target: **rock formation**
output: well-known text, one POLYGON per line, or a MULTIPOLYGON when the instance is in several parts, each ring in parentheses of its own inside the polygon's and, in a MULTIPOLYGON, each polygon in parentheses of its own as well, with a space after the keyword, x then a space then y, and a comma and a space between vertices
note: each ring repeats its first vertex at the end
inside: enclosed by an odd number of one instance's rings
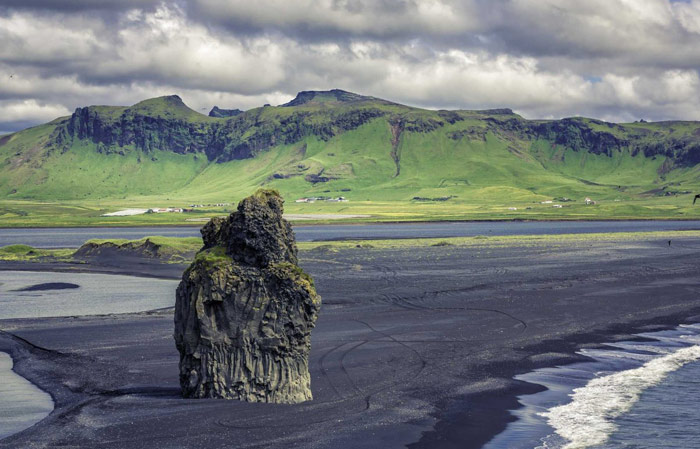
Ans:
POLYGON ((237 115, 241 114, 245 111, 238 109, 222 109, 217 106, 214 106, 208 115, 209 117, 222 118, 229 117, 233 117, 237 115))
POLYGON ((183 396, 191 398, 223 398, 257 402, 296 403, 312 399, 308 366, 310 335, 320 309, 320 298, 316 293, 312 279, 297 265, 297 249, 291 226, 282 216, 282 199, 276 191, 260 190, 239 203, 238 210, 226 218, 214 218, 202 228, 204 245, 189 268, 184 273, 176 294, 175 325, 175 341, 180 354, 180 380, 183 396))

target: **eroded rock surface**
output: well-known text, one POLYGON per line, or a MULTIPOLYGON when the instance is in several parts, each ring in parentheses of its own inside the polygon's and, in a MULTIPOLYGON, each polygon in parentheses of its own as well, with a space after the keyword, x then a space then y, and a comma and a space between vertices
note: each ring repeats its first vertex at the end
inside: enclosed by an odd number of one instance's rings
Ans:
POLYGON ((223 398, 259 402, 295 403, 312 399, 308 366, 310 335, 320 309, 320 298, 316 293, 312 280, 297 264, 297 249, 291 226, 282 216, 282 199, 275 191, 261 190, 239 203, 238 210, 226 218, 212 219, 202 230, 204 246, 185 273, 177 291, 175 317, 175 341, 180 354, 180 380, 183 396, 194 398, 223 398))

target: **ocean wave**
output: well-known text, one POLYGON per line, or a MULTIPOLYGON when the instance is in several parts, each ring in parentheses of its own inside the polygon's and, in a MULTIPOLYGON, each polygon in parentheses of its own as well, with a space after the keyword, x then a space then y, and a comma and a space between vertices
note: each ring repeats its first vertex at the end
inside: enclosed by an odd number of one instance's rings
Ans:
POLYGON ((609 347, 620 349, 631 352, 635 352, 653 354, 654 357, 660 355, 668 354, 673 352, 673 351, 678 348, 672 347, 655 346, 650 344, 619 343, 618 343, 606 343, 606 346, 611 346, 609 347))
MULTIPOLYGON (((581 449, 603 444, 616 429, 615 419, 629 411, 638 400, 645 390, 660 383, 671 373, 689 363, 700 360, 700 345, 682 347, 670 353, 648 361, 639 367, 592 379, 583 387, 574 389, 569 403, 554 407, 545 412, 539 413, 555 431, 556 435, 546 438, 540 448, 553 447, 547 442, 566 440, 554 446, 564 449, 581 449)), ((686 344, 700 342, 696 336, 683 335, 672 340, 682 341, 686 344)))
POLYGON ((624 360, 640 362, 644 362, 654 358, 656 356, 652 354, 628 350, 622 351, 615 349, 606 350, 604 349, 596 349, 594 350, 582 350, 578 352, 582 355, 587 356, 597 360, 624 360))

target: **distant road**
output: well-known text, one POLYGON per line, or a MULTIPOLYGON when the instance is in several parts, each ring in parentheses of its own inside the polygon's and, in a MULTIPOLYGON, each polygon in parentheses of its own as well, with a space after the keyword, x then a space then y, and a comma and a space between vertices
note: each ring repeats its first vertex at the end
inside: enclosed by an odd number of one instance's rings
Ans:
MULTIPOLYGON (((584 222, 570 221, 559 222, 551 221, 525 222, 457 222, 345 225, 296 225, 294 229, 298 241, 320 241, 350 239, 387 239, 464 237, 482 235, 488 236, 509 235, 578 234, 594 233, 662 231, 683 230, 700 230, 700 220, 692 221, 588 221, 584 222)), ((107 238, 139 239, 146 236, 157 235, 171 237, 191 237, 200 235, 198 227, 118 227, 116 228, 60 228, 0 229, 0 246, 15 244, 26 244, 39 248, 78 247, 88 239, 107 238)))

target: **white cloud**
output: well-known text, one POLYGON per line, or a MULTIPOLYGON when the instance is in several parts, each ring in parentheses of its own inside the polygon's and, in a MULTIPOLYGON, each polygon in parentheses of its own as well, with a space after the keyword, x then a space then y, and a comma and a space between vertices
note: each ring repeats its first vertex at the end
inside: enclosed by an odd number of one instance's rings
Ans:
POLYGON ((24 64, 48 64, 66 60, 73 61, 89 61, 99 52, 104 50, 96 34, 102 31, 103 25, 100 21, 94 20, 90 21, 77 17, 66 17, 59 21, 53 18, 34 14, 27 12, 14 12, 5 17, 0 16, 0 62, 18 61, 24 64))
POLYGON ((70 113, 63 105, 57 104, 42 104, 35 100, 29 99, 30 100, 12 101, 0 101, 0 123, 7 122, 13 122, 34 121, 40 123, 49 121, 61 116, 69 115, 70 113))
POLYGON ((152 14, 147 14, 135 19, 127 19, 122 22, 118 37, 117 50, 118 57, 113 61, 106 61, 97 67, 95 74, 109 79, 127 77, 153 81, 175 79, 183 86, 218 90, 229 89, 234 86, 240 93, 260 93, 271 89, 284 78, 283 62, 284 56, 279 45, 266 37, 242 39, 215 35, 202 25, 189 22, 183 12, 176 7, 170 8, 162 6, 152 14))

